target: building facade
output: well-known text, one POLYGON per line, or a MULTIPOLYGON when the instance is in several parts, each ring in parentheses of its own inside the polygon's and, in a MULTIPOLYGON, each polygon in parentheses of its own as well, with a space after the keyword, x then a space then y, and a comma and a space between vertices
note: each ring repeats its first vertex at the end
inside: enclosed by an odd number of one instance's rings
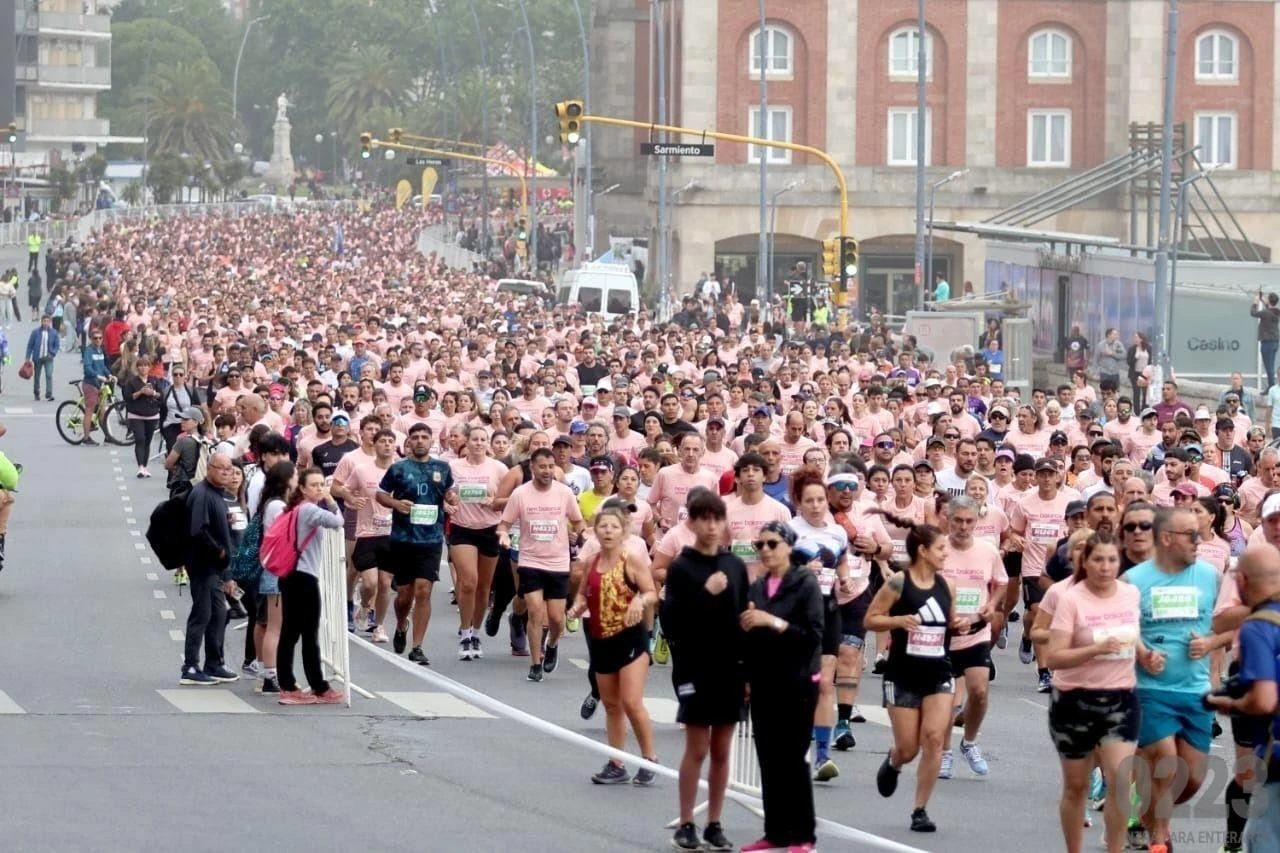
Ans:
MULTIPOLYGON (((767 82, 766 136, 811 146, 829 152, 849 179, 851 232, 862 244, 860 286, 864 301, 894 312, 916 300, 914 259, 918 33, 916 0, 767 0, 763 34, 757 0, 595 0, 592 24, 592 108, 595 113, 651 120, 656 114, 652 13, 664 14, 670 123, 758 136, 761 65, 767 82)), ((1165 0, 927 0, 925 161, 930 184, 960 169, 969 172, 936 191, 935 220, 976 222, 1130 150, 1130 125, 1161 122, 1167 9, 1165 0)), ((1280 198, 1277 193, 1280 56, 1280 0, 1181 0, 1175 114, 1202 164, 1215 166, 1212 181, 1252 242, 1280 249, 1280 198)), ((669 214, 672 287, 678 292, 712 269, 735 279, 744 297, 754 292, 760 213, 759 151, 742 144, 719 144, 714 158, 685 158, 668 162, 669 214)), ((811 155, 768 149, 768 198, 777 198, 772 271, 776 280, 798 260, 821 261, 821 239, 838 234, 837 200, 832 173, 811 155)), ((596 201, 598 230, 619 235, 651 234, 656 217, 655 164, 639 156, 637 143, 647 136, 597 128, 591 131, 598 182, 621 185, 596 201)), ((1117 190, 1045 219, 1036 228, 1131 239, 1130 198, 1117 190)), ((972 279, 981 292, 984 247, 977 237, 939 232, 934 239, 933 269, 954 283, 972 279)))

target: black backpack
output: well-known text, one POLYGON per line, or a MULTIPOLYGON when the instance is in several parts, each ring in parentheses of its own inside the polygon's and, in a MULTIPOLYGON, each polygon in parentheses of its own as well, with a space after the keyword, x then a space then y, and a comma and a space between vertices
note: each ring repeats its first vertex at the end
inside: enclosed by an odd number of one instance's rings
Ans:
POLYGON ((189 538, 189 516, 184 495, 173 497, 158 504, 151 514, 146 534, 146 538, 157 558, 166 570, 172 571, 183 566, 185 562, 185 547, 189 538))

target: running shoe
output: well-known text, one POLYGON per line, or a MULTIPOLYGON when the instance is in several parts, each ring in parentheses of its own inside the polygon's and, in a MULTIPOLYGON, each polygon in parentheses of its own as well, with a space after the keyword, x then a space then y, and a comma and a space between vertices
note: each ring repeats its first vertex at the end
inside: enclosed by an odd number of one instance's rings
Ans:
POLYGON ((500 627, 503 613, 491 607, 488 612, 484 624, 484 630, 487 636, 492 637, 496 636, 500 627))
POLYGON ((558 646, 547 646, 544 651, 544 660, 542 666, 543 670, 546 674, 550 674, 554 672, 558 665, 558 646))
POLYGON ((568 633, 577 633, 581 625, 581 619, 578 617, 569 617, 566 621, 566 629, 568 633))
POLYGON ((381 626, 377 626, 373 631, 371 638, 372 642, 379 644, 383 644, 388 643, 389 639, 383 628, 381 626))
POLYGON ((1131 818, 1126 829, 1126 843, 1127 849, 1143 851, 1147 850, 1149 837, 1147 830, 1136 818, 1131 818))
POLYGON ((670 663, 670 648, 665 636, 661 631, 660 625, 656 625, 654 632, 653 662, 664 667, 670 663))
POLYGON ((671 842, 673 848, 680 850, 699 851, 703 848, 702 844, 698 837, 697 828, 693 823, 686 823, 681 825, 676 831, 671 842))
POLYGON ((894 768, 891 764, 889 755, 886 756, 876 774, 877 789, 882 797, 891 797, 896 791, 901 770, 894 768))
POLYGON ((430 666, 429 660, 420 647, 414 647, 410 652, 408 656, 408 660, 419 664, 423 666, 430 666))
POLYGON ((252 678, 257 678, 262 676, 263 668, 259 662, 255 661, 245 663, 240 670, 246 676, 252 678))
POLYGON ((959 705, 954 707, 953 728, 963 728, 965 723, 965 706, 963 702, 959 705))
POLYGON ((397 626, 394 633, 393 642, 393 651, 398 655, 404 653, 407 643, 407 625, 405 626, 397 626))
POLYGON ((1052 692, 1052 676, 1050 672, 1046 671, 1039 678, 1037 689, 1037 692, 1041 694, 1048 694, 1052 692))
POLYGON ((179 684, 185 686, 211 686, 217 683, 212 677, 195 667, 184 667, 181 673, 179 684))
POLYGON ((836 764, 829 758, 817 766, 814 777, 815 781, 823 782, 827 782, 839 776, 839 770, 836 764))
POLYGON ((593 717, 598 707, 598 700, 590 694, 581 702, 580 709, 580 715, 583 720, 588 720, 593 717))
POLYGON ((465 636, 460 639, 457 653, 459 661, 470 661, 473 659, 470 645, 470 638, 465 636))
POLYGON ((263 694, 279 694, 281 691, 277 679, 273 677, 264 677, 260 688, 259 692, 263 694))
POLYGON ((279 693, 278 704, 290 706, 297 705, 310 705, 317 704, 318 700, 314 694, 297 689, 290 691, 282 691, 279 693))
POLYGON ((472 657, 475 660, 479 660, 483 658, 483 653, 481 645, 481 641, 479 637, 473 634, 470 640, 471 645, 472 657))
POLYGON ((529 670, 527 677, 527 681, 538 683, 543 681, 543 671, 541 665, 532 665, 529 670))
POLYGON ((707 825, 703 833, 703 849, 710 851, 734 851, 735 847, 726 837, 719 822, 712 822, 707 825))
POLYGON ((1018 623, 1021 617, 1019 611, 1014 610, 1009 613, 1007 622, 1012 623, 1018 623))
POLYGON ((174 573, 173 581, 175 585, 182 586, 189 584, 189 577, 185 568, 178 568, 174 573))
POLYGON ((940 769, 939 767, 938 778, 942 780, 949 780, 953 778, 953 754, 951 750, 946 750, 941 753, 940 769))
POLYGON ((649 787, 655 784, 657 776, 654 772, 644 768, 638 769, 631 781, 633 785, 644 787, 649 787))
POLYGON ((839 721, 835 729, 833 743, 834 748, 840 751, 846 751, 856 746, 856 740, 850 730, 848 722, 839 721))
POLYGON ((1008 624, 1007 622, 1002 625, 1001 631, 996 640, 996 647, 1003 650, 1007 648, 1008 640, 1008 624))
POLYGON ((1212 728, 1211 732, 1214 739, 1216 739, 1223 734, 1223 729, 1216 715, 1215 715, 1212 721, 1212 728))
POLYGON ((509 638, 513 656, 529 656, 529 644, 524 617, 513 612, 508 618, 509 638))
POLYGON ((854 704, 851 709, 850 723, 865 723, 866 719, 857 704, 854 704))
POLYGON ((212 666, 205 665, 204 673, 216 681, 222 683, 231 683, 239 680, 240 676, 223 665, 220 664, 212 666))
POLYGON ((887 665, 887 653, 878 653, 873 664, 872 673, 876 675, 883 675, 885 669, 887 665))
POLYGON ((1091 772, 1090 787, 1088 797, 1090 804, 1094 811, 1102 811, 1105 805, 1106 785, 1103 775, 1100 769, 1095 767, 1091 772))
POLYGON ((967 743, 962 740, 960 744, 960 749, 971 770, 975 775, 982 776, 988 775, 989 771, 989 766, 982 753, 977 743, 967 743))
POLYGON ((1019 659, 1022 664, 1028 665, 1032 663, 1034 659, 1034 655, 1031 640, 1028 634, 1024 632, 1021 639, 1019 649, 1019 659))
POLYGON ((622 765, 617 764, 612 761, 607 761, 602 770, 598 772, 591 777, 591 781, 595 784, 600 785, 610 785, 625 784, 631 780, 631 776, 622 765))
POLYGON ((331 686, 328 690, 321 694, 315 696, 316 704, 344 704, 346 700, 345 692, 331 686))
POLYGON ((931 833, 936 832, 937 826, 928 816, 926 810, 922 808, 918 808, 912 811, 910 829, 914 832, 931 833))
POLYGON ((365 626, 365 631, 372 634, 378 627, 377 617, 374 610, 370 608, 367 612, 367 622, 365 626))

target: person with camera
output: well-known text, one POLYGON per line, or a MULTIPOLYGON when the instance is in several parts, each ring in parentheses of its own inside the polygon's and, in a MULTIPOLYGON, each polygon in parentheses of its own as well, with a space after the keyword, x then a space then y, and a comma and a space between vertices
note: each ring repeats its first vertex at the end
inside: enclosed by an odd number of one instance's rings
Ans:
POLYGON ((1205 707, 1231 714, 1233 736, 1238 745, 1252 746, 1257 760, 1247 780, 1254 786, 1251 794, 1240 786, 1240 771, 1227 789, 1228 831, 1223 850, 1280 850, 1280 753, 1275 746, 1280 724, 1276 716, 1278 687, 1280 683, 1280 550, 1264 541, 1248 547, 1236 566, 1235 575, 1241 601, 1249 611, 1239 626, 1237 661, 1232 665, 1225 689, 1204 696, 1205 707), (1238 834, 1238 815, 1232 814, 1244 804, 1248 802, 1248 817, 1242 837, 1238 834))

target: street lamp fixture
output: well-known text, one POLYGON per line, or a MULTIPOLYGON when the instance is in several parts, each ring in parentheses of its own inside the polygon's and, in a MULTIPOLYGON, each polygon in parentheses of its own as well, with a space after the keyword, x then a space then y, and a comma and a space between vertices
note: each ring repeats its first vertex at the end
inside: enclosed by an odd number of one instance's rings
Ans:
POLYGON ((937 189, 969 174, 970 169, 965 168, 951 172, 946 176, 932 183, 929 190, 927 253, 925 268, 922 275, 921 287, 923 292, 928 292, 933 274, 934 248, 934 232, 933 227, 935 203, 935 197, 937 189))
POLYGON ((595 191, 594 194, 596 197, 607 195, 620 188, 620 184, 616 183, 601 190, 595 191))

